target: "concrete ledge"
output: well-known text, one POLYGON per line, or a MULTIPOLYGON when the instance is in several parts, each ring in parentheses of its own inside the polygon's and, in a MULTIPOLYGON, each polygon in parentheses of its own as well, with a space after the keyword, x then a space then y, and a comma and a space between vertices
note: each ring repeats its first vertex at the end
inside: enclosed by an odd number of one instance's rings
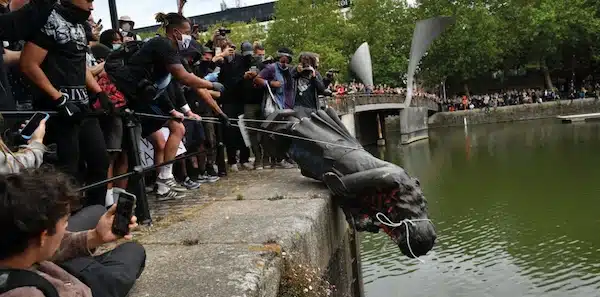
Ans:
MULTIPOLYGON (((338 259, 336 265, 347 267, 348 226, 340 209, 331 203, 327 189, 321 184, 302 177, 298 170, 265 170, 258 174, 252 171, 236 174, 229 179, 252 180, 235 190, 238 195, 225 195, 200 210, 187 220, 176 222, 137 239, 147 248, 147 268, 131 293, 130 297, 205 296, 276 296, 282 271, 282 261, 278 252, 282 250, 295 255, 296 259, 326 271, 334 257, 338 259)), ((349 273, 349 268, 335 277, 344 283, 353 278, 342 274, 349 273)), ((347 283, 336 285, 340 288, 349 287, 347 283)))

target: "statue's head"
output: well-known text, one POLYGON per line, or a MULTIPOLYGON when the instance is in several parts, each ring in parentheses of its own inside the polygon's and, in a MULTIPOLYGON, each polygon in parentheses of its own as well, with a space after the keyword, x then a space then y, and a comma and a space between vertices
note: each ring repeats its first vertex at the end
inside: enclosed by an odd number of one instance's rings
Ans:
POLYGON ((393 189, 382 191, 378 196, 376 209, 379 211, 372 216, 373 221, 380 224, 380 228, 397 244, 403 254, 411 258, 424 255, 432 249, 437 236, 433 225, 429 220, 427 210, 427 202, 421 190, 419 181, 415 178, 411 178, 403 172, 393 189))

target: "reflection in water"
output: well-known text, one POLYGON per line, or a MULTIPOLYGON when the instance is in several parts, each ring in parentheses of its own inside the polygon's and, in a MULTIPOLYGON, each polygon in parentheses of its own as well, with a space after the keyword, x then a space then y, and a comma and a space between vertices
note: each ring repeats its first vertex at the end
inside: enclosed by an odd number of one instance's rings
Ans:
POLYGON ((382 153, 385 159, 403 166, 412 175, 419 178, 429 202, 430 218, 434 221, 439 235, 437 245, 431 253, 423 258, 425 264, 404 257, 384 235, 363 234, 362 243, 363 271, 366 295, 370 297, 381 296, 419 297, 474 296, 516 297, 520 296, 581 297, 600 296, 600 182, 600 124, 594 123, 564 125, 553 121, 540 121, 508 124, 469 126, 466 135, 463 128, 434 130, 430 132, 430 140, 403 147, 396 139, 389 138, 386 150, 382 153))

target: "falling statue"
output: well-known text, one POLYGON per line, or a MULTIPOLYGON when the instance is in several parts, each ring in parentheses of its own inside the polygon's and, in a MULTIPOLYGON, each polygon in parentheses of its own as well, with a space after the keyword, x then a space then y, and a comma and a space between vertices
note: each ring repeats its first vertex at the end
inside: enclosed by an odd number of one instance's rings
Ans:
POLYGON ((296 136, 290 140, 286 138, 281 141, 290 156, 298 165, 303 176, 323 181, 331 191, 336 203, 342 207, 348 221, 358 231, 365 231, 377 233, 381 229, 391 237, 405 255, 412 257, 418 257, 425 254, 432 249, 436 238, 436 233, 427 216, 427 202, 421 190, 418 180, 409 176, 403 168, 375 157, 365 150, 343 125, 333 109, 329 108, 312 113, 310 117, 299 118, 294 110, 278 110, 269 117, 263 127, 275 132, 296 136), (402 227, 402 222, 407 225, 402 227))
MULTIPOLYGON (((412 258, 424 255, 433 248, 436 238, 436 232, 427 214, 427 202, 421 190, 419 181, 411 176, 402 168, 394 164, 378 159, 363 149, 357 139, 350 134, 333 109, 328 108, 311 113, 307 118, 292 110, 279 110, 272 113, 261 127, 281 135, 288 135, 292 137, 277 137, 278 143, 300 167, 302 175, 325 183, 330 190, 336 203, 341 206, 349 223, 358 231, 364 231, 376 233, 382 230, 397 244, 403 254, 412 258)), ((437 17, 417 22, 413 38, 408 73, 408 82, 406 104, 410 105, 413 89, 413 77, 417 66, 429 46, 454 20, 447 17, 437 17)), ((368 46, 365 42, 355 53, 351 62, 352 69, 365 85, 373 86, 372 64, 368 46)))

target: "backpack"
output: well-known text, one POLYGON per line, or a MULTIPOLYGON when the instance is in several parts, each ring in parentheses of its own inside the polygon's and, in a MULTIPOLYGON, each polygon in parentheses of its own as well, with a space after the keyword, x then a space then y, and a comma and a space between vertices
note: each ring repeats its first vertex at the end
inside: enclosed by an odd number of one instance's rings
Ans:
POLYGON ((105 64, 105 69, 108 74, 113 73, 119 69, 123 66, 127 65, 130 58, 137 52, 140 50, 144 43, 143 41, 130 41, 125 43, 117 50, 111 52, 106 59, 105 64))
POLYGON ((12 269, 0 268, 0 295, 14 289, 22 287, 35 287, 43 293, 45 297, 60 297, 55 287, 46 279, 37 273, 32 271, 19 269, 12 269))

